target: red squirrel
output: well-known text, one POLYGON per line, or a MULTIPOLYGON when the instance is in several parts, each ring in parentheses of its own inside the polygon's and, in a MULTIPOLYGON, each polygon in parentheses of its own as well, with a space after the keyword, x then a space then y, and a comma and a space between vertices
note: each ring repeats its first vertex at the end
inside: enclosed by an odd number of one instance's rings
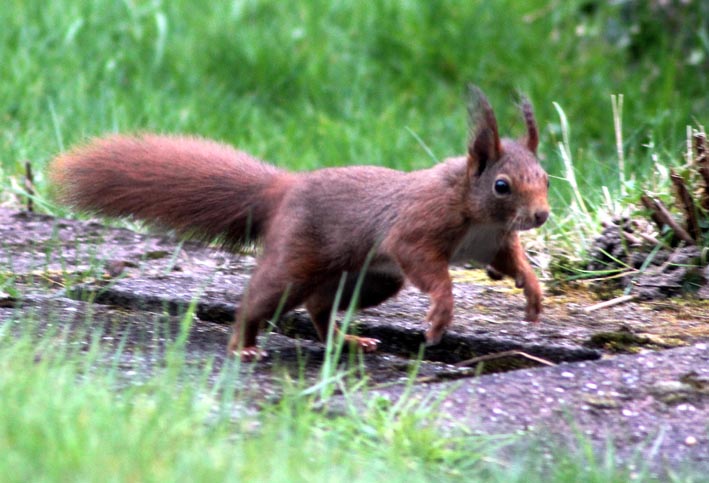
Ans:
MULTIPOLYGON (((519 242, 518 231, 540 227, 549 217, 548 176, 536 158, 538 131, 530 103, 524 98, 521 105, 527 133, 521 140, 500 138, 494 112, 482 91, 471 86, 470 118, 472 127, 466 155, 447 159, 428 169, 406 172, 374 166, 349 166, 294 173, 282 170, 226 145, 200 138, 147 134, 132 136, 115 135, 95 140, 56 157, 49 171, 62 201, 78 209, 118 217, 129 216, 173 229, 180 234, 207 240, 217 239, 232 249, 259 240, 263 249, 237 312, 227 351, 247 361, 266 355, 257 345, 258 328, 279 309, 284 313, 304 304, 321 339, 325 340, 338 288, 344 279, 337 309, 349 307, 358 277, 363 276, 357 308, 376 306, 398 293, 406 279, 431 298, 426 339, 429 345, 437 344, 452 321, 454 302, 448 264, 473 260, 487 265, 491 278, 512 277, 526 297, 525 320, 538 321, 543 306, 540 285, 519 242)), ((378 340, 350 335, 345 338, 367 352, 376 350, 378 340)))

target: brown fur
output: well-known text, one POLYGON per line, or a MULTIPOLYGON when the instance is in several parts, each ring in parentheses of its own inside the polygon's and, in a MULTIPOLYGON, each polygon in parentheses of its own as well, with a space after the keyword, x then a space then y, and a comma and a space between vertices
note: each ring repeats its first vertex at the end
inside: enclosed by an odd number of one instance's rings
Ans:
MULTIPOLYGON (((264 249, 238 311, 228 351, 239 351, 245 360, 262 355, 255 342, 259 326, 279 309, 286 311, 304 303, 321 337, 325 338, 333 305, 343 273, 347 273, 338 309, 347 308, 353 297, 355 284, 370 254, 371 260, 364 275, 358 307, 374 306, 399 292, 406 278, 431 297, 427 343, 437 343, 452 320, 454 302, 448 264, 473 259, 489 265, 491 276, 510 275, 523 290, 527 299, 525 318, 536 322, 541 310, 541 290, 517 236, 517 231, 540 226, 548 218, 547 176, 536 160, 537 130, 529 103, 522 104, 527 133, 523 142, 499 138, 494 112, 482 93, 475 88, 471 117, 474 123, 467 156, 448 159, 432 168, 408 173, 372 166, 328 168, 305 173, 290 173, 276 168, 228 146, 199 138, 147 135, 134 137, 116 136, 95 140, 55 159, 50 173, 63 201, 77 208, 112 216, 130 216, 175 229, 183 234, 209 240, 217 238, 232 248, 260 238, 264 249), (500 180, 506 181, 510 192, 498 193, 494 185, 500 180)), ((377 340, 349 337, 366 350, 375 350, 377 340)))

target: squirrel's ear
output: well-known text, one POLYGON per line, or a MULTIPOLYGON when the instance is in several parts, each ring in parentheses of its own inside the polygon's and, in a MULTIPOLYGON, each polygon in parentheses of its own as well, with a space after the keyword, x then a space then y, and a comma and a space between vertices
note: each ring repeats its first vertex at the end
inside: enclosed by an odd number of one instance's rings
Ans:
POLYGON ((468 146, 468 170, 480 175, 490 163, 499 160, 501 149, 497 123, 493 110, 483 92, 478 87, 470 85, 469 90, 469 99, 468 110, 471 134, 468 146))
POLYGON ((538 131, 531 104, 528 99, 523 97, 521 103, 521 108, 527 129, 527 135, 525 139, 525 144, 532 153, 536 154, 539 141, 538 131))

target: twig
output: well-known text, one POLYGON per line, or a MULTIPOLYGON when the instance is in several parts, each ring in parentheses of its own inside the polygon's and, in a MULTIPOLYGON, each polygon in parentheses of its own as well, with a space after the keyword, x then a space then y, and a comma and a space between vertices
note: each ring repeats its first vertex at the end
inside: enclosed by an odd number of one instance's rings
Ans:
POLYGON ((653 222, 657 227, 660 233, 662 233, 665 224, 663 220, 658 216, 656 210, 655 210, 653 201, 647 194, 643 193, 641 196, 641 201, 643 205, 646 209, 650 211, 650 217, 653 222))
POLYGON ((509 350, 496 353, 483 355, 463 361, 459 362, 454 365, 457 367, 467 367, 478 364, 478 363, 512 356, 518 356, 549 366, 555 366, 556 364, 548 360, 517 350, 509 350))
POLYGON ((638 234, 641 238, 650 243, 653 245, 657 245, 661 244, 661 241, 654 237, 648 234, 640 232, 638 234))
POLYGON ((697 215, 695 203, 693 198, 689 191, 683 178, 672 169, 670 171, 670 178, 675 189, 675 194, 686 220, 687 231, 692 238, 698 243, 701 232, 697 215))
POLYGON ((709 211, 709 153, 707 147, 706 133, 703 130, 699 131, 695 131, 693 135, 693 143, 695 156, 694 161, 703 180, 704 184, 704 188, 701 197, 700 205, 705 209, 709 211))
POLYGON ((582 310, 586 313, 591 313, 598 310, 622 304, 628 302, 633 301, 639 297, 636 295, 624 295, 619 297, 586 307, 582 310))
POLYGON ((463 370, 442 372, 429 376, 423 376, 416 379, 416 383, 430 383, 475 376, 479 374, 477 367, 472 368, 468 366, 473 366, 483 362, 513 356, 519 356, 538 363, 542 365, 555 366, 556 364, 545 359, 517 350, 509 350, 497 353, 484 355, 454 364, 455 367, 468 368, 463 370))
MULTIPOLYGON (((442 381, 447 380, 459 379, 476 375, 475 374, 475 371, 469 370, 465 371, 445 372, 438 373, 430 376, 424 376, 417 378, 415 382, 418 384, 425 383, 433 383, 442 381)), ((375 386, 378 388, 380 386, 375 386)))
POLYGON ((651 211, 651 218, 661 231, 665 225, 669 226, 673 231, 676 237, 685 242, 691 245, 696 245, 696 243, 692 237, 676 222, 669 211, 660 200, 652 198, 644 193, 641 197, 641 201, 646 208, 651 211))
POLYGON ((634 235, 625 231, 625 230, 621 229, 620 232, 621 234, 625 239, 631 246, 638 246, 642 245, 642 241, 641 238, 637 237, 634 235))
POLYGON ((27 196, 27 201, 26 208, 28 212, 34 212, 33 199, 35 194, 34 187, 34 183, 32 169, 30 161, 26 159, 25 164, 25 174, 24 185, 27 196))
POLYGON ((618 159, 618 166, 621 189, 621 194, 626 195, 625 172, 625 164, 623 147, 622 124, 623 94, 611 95, 611 99, 616 140, 616 148, 618 159))

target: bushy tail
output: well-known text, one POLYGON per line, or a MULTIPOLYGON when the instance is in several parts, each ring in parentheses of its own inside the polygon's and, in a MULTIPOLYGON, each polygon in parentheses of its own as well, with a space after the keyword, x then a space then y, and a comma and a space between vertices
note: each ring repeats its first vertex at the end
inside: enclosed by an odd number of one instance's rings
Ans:
POLYGON ((226 245, 234 247, 255 239, 261 236, 273 211, 282 198, 288 184, 289 174, 226 145, 200 138, 154 135, 113 136, 96 140, 57 157, 50 166, 50 175, 61 201, 77 209, 117 217, 129 216, 172 229, 183 235, 208 240, 219 239, 226 245))

